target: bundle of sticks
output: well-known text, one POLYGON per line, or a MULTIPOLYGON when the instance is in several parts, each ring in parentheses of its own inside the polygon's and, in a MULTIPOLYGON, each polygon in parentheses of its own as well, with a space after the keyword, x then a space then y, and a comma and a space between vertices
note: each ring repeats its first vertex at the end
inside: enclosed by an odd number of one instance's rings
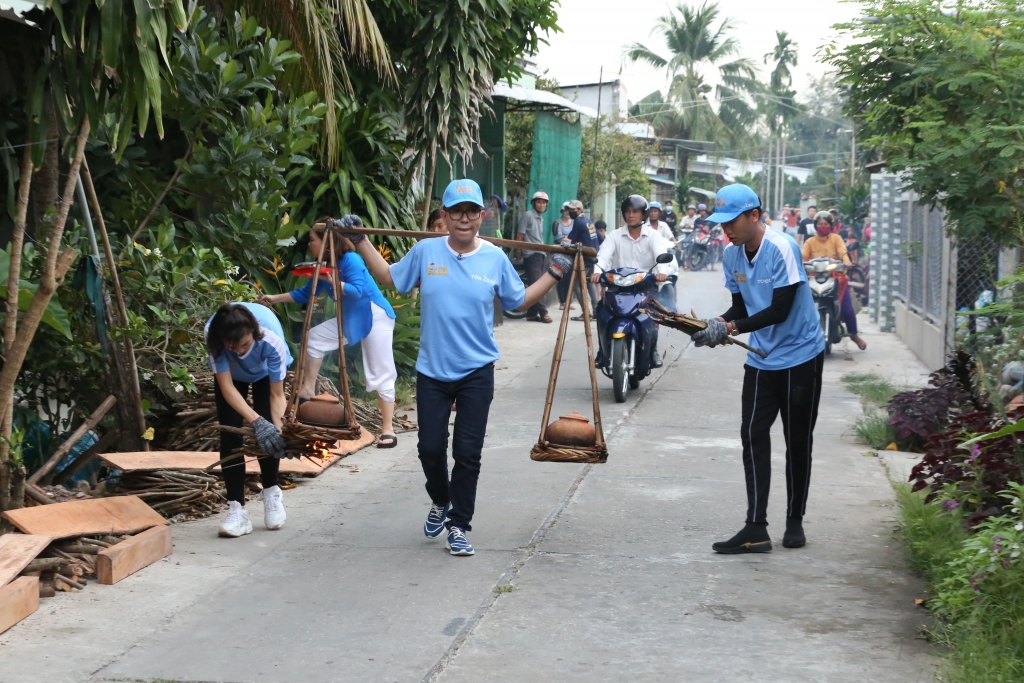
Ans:
MULTIPOLYGON (((285 452, 306 459, 320 467, 325 467, 331 456, 330 450, 335 444, 335 430, 307 425, 293 421, 285 423, 281 431, 285 444, 285 452)), ((224 458, 206 468, 204 472, 208 473, 240 454, 248 458, 262 459, 271 456, 265 455, 256 440, 254 430, 250 427, 236 427, 217 425, 219 431, 237 434, 245 437, 241 448, 235 450, 234 454, 224 458)))
POLYGON ((96 578, 96 556, 100 550, 120 543, 126 537, 111 535, 105 535, 101 537, 81 537, 61 539, 52 543, 35 559, 30 562, 21 572, 21 576, 39 576, 40 580, 39 589, 41 597, 52 597, 59 591, 67 592, 85 589, 87 580, 96 578))
MULTIPOLYGON (((707 323, 697 318, 693 312, 689 315, 671 312, 656 301, 650 299, 647 304, 649 308, 644 311, 657 323, 680 331, 692 336, 698 332, 707 328, 707 323)), ((726 337, 722 343, 739 346, 762 357, 767 359, 767 353, 752 347, 732 337, 726 337)))
MULTIPOLYGON (((215 378, 210 373, 196 377, 195 383, 198 392, 174 404, 174 408, 178 411, 174 416, 174 423, 162 445, 161 450, 200 451, 214 451, 219 449, 219 441, 213 383, 215 378)), ((357 421, 369 431, 380 433, 383 425, 381 413, 377 406, 353 400, 353 408, 357 421)), ((317 393, 328 393, 340 398, 336 384, 321 375, 316 382, 317 393)), ((396 416, 393 421, 397 433, 415 431, 419 428, 416 423, 403 416, 396 416)), ((290 395, 294 373, 288 373, 285 382, 285 395, 290 395)))
POLYGON ((122 474, 117 487, 118 493, 125 495, 136 495, 154 509, 168 517, 172 517, 181 514, 191 517, 201 517, 217 512, 226 500, 224 485, 220 478, 216 475, 196 469, 183 471, 132 471, 122 474))

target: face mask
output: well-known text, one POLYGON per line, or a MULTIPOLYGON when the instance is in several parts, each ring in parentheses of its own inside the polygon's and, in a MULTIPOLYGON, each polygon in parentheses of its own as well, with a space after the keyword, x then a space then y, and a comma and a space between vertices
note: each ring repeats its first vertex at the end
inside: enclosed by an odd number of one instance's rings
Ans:
POLYGON ((819 236, 824 237, 830 234, 831 228, 827 225, 816 225, 816 231, 819 236))

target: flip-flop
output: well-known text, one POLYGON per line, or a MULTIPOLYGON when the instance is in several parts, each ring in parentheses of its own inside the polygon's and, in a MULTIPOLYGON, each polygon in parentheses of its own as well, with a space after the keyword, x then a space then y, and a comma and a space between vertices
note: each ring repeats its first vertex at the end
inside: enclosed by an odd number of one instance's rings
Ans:
POLYGON ((379 449, 394 448, 397 444, 397 436, 390 434, 383 434, 378 437, 377 448, 379 449))
POLYGON ((571 321, 584 321, 584 319, 583 315, 578 315, 580 316, 575 316, 570 318, 571 321))

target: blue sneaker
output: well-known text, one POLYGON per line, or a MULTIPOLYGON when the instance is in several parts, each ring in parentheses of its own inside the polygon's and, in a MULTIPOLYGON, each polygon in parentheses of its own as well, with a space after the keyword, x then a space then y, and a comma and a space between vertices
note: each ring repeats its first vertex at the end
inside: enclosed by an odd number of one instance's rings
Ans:
POLYGON ((448 532, 446 543, 446 547, 450 550, 450 554, 456 556, 473 556, 475 552, 472 546, 466 537, 463 529, 453 525, 448 532))
POLYGON ((435 538, 441 535, 445 528, 444 524, 451 506, 450 503, 442 507, 436 505, 432 505, 423 527, 424 535, 429 538, 435 538))

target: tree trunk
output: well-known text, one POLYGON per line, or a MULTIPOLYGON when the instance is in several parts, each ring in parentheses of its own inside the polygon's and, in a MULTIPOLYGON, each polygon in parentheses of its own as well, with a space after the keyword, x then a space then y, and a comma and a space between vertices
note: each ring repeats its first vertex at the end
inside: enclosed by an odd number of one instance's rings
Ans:
MULTIPOLYGON (((25 145, 20 171, 14 230, 12 240, 9 266, 8 289, 4 337, 4 357, 8 358, 17 332, 19 283, 29 197, 33 174, 30 145, 25 145)), ((24 479, 24 468, 10 460, 10 444, 6 441, 0 441, 0 510, 11 509, 12 495, 12 479, 24 479)), ((13 420, 13 401, 0 418, 0 434, 11 435, 13 420)), ((18 507, 22 506, 23 496, 12 496, 18 507)))
MULTIPOLYGON (((61 249, 61 242, 69 211, 75 195, 75 188, 90 129, 90 122, 87 117, 82 123, 78 134, 75 154, 69 170, 65 189, 59 210, 51 222, 45 249, 45 263, 38 286, 13 338, 4 340, 6 353, 3 367, 0 371, 0 415, 4 418, 0 427, 0 458, 9 465, 11 494, 6 505, 21 507, 24 499, 24 469, 11 466, 9 440, 13 429, 7 417, 13 409, 16 381, 24 362, 30 344, 52 297, 77 257, 76 251, 70 245, 61 249)), ((15 240, 24 239, 25 225, 23 221, 15 226, 15 240)), ((20 263, 18 269, 11 268, 10 276, 16 283, 20 275, 20 263)), ((19 203, 23 194, 19 190, 19 203)))
POLYGON ((57 210, 60 199, 58 194, 60 169, 59 160, 59 152, 60 144, 57 120, 57 112, 50 106, 46 148, 44 155, 43 165, 35 170, 34 175, 32 197, 34 218, 36 226, 35 237, 40 241, 44 240, 48 234, 51 223, 56 218, 51 212, 57 210))

